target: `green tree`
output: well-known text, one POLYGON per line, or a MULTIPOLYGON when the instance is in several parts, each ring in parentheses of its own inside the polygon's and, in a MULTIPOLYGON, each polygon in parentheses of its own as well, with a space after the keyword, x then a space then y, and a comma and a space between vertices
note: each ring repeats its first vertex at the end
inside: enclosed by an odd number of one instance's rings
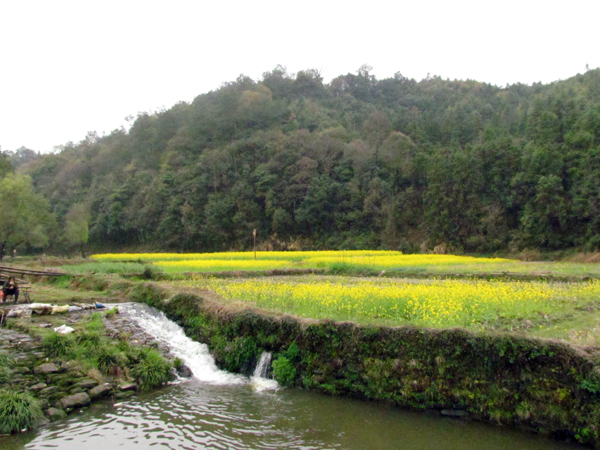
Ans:
POLYGON ((35 192, 33 186, 31 177, 24 175, 10 173, 4 178, 0 187, 0 228, 0 261, 8 248, 13 249, 22 244, 27 244, 39 247, 47 245, 49 240, 47 232, 56 218, 50 213, 48 201, 41 195, 35 192))
POLYGON ((79 249, 82 257, 85 258, 84 247, 87 243, 89 238, 89 222, 90 218, 89 209, 84 203, 78 203, 71 207, 65 216, 64 229, 61 240, 67 252, 73 248, 79 249))

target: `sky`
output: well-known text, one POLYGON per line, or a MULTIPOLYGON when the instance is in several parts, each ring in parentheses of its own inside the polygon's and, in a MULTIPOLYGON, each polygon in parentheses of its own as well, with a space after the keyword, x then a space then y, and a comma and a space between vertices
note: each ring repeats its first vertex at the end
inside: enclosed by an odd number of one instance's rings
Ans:
POLYGON ((57 151, 68 142, 79 143, 91 130, 103 135, 132 123, 125 118, 168 108, 181 101, 191 102, 197 95, 218 89, 223 82, 235 80, 241 73, 260 81, 262 74, 282 64, 291 73, 312 68, 319 70, 327 83, 339 75, 354 73, 364 64, 370 65, 377 80, 391 77, 397 72, 420 81, 429 74, 448 79, 472 79, 501 86, 514 83, 555 82, 600 66, 600 38, 597 21, 600 16, 600 0, 572 0, 568 2, 528 0, 496 2, 470 1, 348 1, 308 0, 300 2, 273 1, 111 0, 0 0, 0 148, 4 151, 24 147, 43 152, 57 151))

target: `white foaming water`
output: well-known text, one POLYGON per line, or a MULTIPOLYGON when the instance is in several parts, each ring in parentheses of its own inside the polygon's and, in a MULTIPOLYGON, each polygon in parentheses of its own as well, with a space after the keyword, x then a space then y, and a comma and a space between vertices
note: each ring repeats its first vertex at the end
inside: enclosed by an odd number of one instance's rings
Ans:
POLYGON ((267 378, 268 372, 268 368, 271 362, 272 356, 270 352, 263 352, 260 357, 259 361, 254 371, 253 375, 254 377, 267 378))
POLYGON ((199 380, 213 384, 243 384, 247 380, 242 376, 233 374, 218 369, 213 358, 205 344, 198 343, 187 337, 181 327, 167 318, 164 313, 143 304, 130 304, 118 304, 119 309, 126 313, 149 334, 159 341, 168 345, 172 354, 183 361, 185 365, 189 367, 195 377, 199 380))
POLYGON ((280 388, 276 380, 270 380, 266 378, 271 358, 271 354, 267 352, 263 353, 253 375, 250 379, 218 369, 208 347, 187 337, 181 327, 169 319, 161 312, 144 304, 127 303, 118 305, 119 309, 125 313, 149 334, 159 341, 166 344, 169 348, 171 353, 189 367, 193 374, 198 380, 209 383, 222 385, 251 383, 252 387, 257 391, 272 390, 280 388))
POLYGON ((271 362, 272 356, 270 352, 263 352, 261 355, 258 363, 251 378, 251 383, 255 390, 260 391, 278 389, 279 387, 278 383, 274 380, 267 378, 268 372, 269 367, 271 362))

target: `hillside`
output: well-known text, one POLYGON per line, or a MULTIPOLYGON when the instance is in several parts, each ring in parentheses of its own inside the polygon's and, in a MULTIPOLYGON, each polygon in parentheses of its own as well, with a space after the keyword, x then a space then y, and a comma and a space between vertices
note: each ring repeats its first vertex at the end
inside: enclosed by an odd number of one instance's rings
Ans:
MULTIPOLYGON (((89 221, 89 245, 99 249, 140 249, 202 251, 252 248, 252 231, 257 228, 259 241, 274 248, 381 248, 414 251, 444 244, 457 251, 486 252, 532 248, 547 250, 575 247, 596 251, 600 246, 600 68, 555 83, 499 87, 473 81, 452 81, 434 77, 417 81, 398 75, 378 81, 365 66, 356 74, 341 75, 326 85, 318 72, 310 70, 291 75, 279 66, 258 81, 243 76, 215 90, 155 114, 140 114, 129 131, 117 130, 103 138, 92 134, 78 144, 65 145, 60 153, 26 158, 17 171, 31 175, 36 190, 45 196, 60 225, 73 207, 84 209, 89 221)), ((59 225, 47 245, 59 245, 59 225)))

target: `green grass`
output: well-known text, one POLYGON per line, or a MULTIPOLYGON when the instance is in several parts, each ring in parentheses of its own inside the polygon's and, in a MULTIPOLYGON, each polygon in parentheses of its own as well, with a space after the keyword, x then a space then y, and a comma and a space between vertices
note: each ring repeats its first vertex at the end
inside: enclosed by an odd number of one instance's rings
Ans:
POLYGON ((37 400, 28 393, 11 391, 0 392, 0 434, 7 434, 16 433, 34 426, 43 418, 43 413, 37 400))
POLYGON ((140 274, 144 272, 146 265, 141 263, 125 262, 102 262, 99 261, 95 262, 88 262, 80 264, 60 266, 60 270, 70 274, 82 274, 90 272, 97 274, 116 274, 120 275, 133 273, 140 274))
POLYGON ((144 390, 148 390, 166 383, 171 379, 171 373, 173 366, 168 362, 154 349, 147 349, 140 353, 139 363, 134 367, 132 373, 140 383, 140 387, 144 390))

